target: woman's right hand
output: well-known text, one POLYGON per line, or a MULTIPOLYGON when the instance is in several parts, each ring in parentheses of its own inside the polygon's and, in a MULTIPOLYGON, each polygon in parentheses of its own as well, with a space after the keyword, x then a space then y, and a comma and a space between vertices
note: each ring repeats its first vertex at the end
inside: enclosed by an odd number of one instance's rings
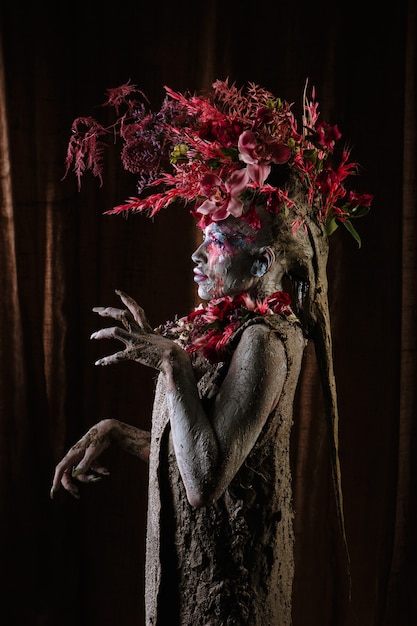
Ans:
POLYGON ((56 467, 50 493, 51 499, 61 486, 76 498, 80 498, 76 482, 88 483, 99 481, 103 477, 109 475, 109 471, 97 462, 98 457, 112 444, 116 444, 126 451, 138 457, 145 462, 149 462, 150 442, 150 432, 138 428, 115 419, 105 419, 92 426, 87 432, 77 443, 72 446, 56 467))
POLYGON ((61 485, 74 497, 79 498, 79 492, 76 481, 84 483, 95 482, 99 480, 104 476, 110 475, 108 470, 96 462, 97 458, 112 444, 116 420, 106 419, 99 422, 89 429, 87 433, 75 444, 71 447, 67 453, 60 462, 56 466, 50 495, 52 499, 61 485))

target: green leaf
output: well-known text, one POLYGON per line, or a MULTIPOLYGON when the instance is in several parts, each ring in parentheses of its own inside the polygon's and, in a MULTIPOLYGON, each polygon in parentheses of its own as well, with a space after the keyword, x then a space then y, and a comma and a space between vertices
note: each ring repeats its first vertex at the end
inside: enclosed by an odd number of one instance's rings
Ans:
MULTIPOLYGON (((211 158, 212 159, 207 159, 207 163, 210 168, 210 169, 215 170, 217 169, 219 165, 219 161, 217 159, 211 158)), ((196 158, 195 160, 197 160, 196 158)))
POLYGON ((361 241, 360 237, 358 233, 349 220, 344 220, 343 224, 348 231, 354 238, 358 244, 359 249, 361 246, 361 241))
POLYGON ((338 223, 334 217, 330 217, 326 222, 324 230, 326 235, 329 236, 338 228, 338 223))
POLYGON ((370 210, 370 207, 364 206, 357 206, 350 210, 350 217, 353 218, 358 218, 367 215, 370 210))
POLYGON ((310 159, 314 164, 317 160, 317 151, 313 149, 309 149, 311 150, 304 150, 303 154, 304 158, 307 158, 310 159))
POLYGON ((232 147, 230 148, 221 148, 220 151, 223 155, 233 160, 237 160, 239 152, 237 148, 232 147))

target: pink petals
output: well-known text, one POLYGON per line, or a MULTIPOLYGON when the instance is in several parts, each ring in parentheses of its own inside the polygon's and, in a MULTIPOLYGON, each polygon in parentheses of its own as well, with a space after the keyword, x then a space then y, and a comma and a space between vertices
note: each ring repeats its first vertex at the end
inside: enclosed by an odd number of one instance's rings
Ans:
POLYGON ((224 183, 218 175, 214 174, 207 174, 203 176, 200 187, 201 191, 201 195, 208 197, 195 211, 202 215, 209 215, 213 221, 221 221, 231 215, 238 218, 242 216, 243 208, 243 201, 239 199, 239 195, 244 192, 249 182, 249 175, 247 169, 243 168, 232 173, 228 180, 224 183))
POLYGON ((291 155, 291 150, 288 146, 281 142, 273 141, 272 140, 265 143, 259 143, 254 133, 249 130, 245 130, 240 136, 238 141, 239 157, 243 162, 247 164, 248 172, 251 180, 261 187, 264 184, 270 173, 271 169, 270 163, 282 164, 288 161, 291 155))

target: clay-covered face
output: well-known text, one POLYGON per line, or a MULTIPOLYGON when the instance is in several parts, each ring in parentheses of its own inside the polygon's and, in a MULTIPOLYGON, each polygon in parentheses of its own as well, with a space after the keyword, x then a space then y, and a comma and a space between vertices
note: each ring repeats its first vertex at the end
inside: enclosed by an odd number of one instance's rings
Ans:
POLYGON ((192 255, 192 259, 196 264, 194 271, 194 279, 198 286, 198 293, 201 299, 208 300, 225 296, 232 296, 245 291, 249 292, 255 288, 259 280, 254 269, 254 264, 258 247, 255 243, 256 235, 252 229, 238 219, 230 218, 219 222, 211 223, 204 231, 204 238, 202 243, 192 255))

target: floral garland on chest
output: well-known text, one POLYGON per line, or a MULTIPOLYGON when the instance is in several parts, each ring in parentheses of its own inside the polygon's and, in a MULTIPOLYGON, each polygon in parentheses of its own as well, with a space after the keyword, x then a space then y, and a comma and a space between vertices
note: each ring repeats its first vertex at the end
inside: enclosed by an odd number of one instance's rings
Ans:
POLYGON ((228 296, 212 300, 208 304, 199 306, 187 316, 166 323, 157 329, 160 334, 178 341, 190 355, 199 350, 207 360, 213 364, 223 361, 227 355, 227 345, 233 334, 246 322, 257 317, 265 317, 275 315, 281 315, 293 321, 297 320, 290 306, 290 296, 285 291, 277 291, 270 296, 261 300, 254 300, 245 292, 232 297, 228 296))

